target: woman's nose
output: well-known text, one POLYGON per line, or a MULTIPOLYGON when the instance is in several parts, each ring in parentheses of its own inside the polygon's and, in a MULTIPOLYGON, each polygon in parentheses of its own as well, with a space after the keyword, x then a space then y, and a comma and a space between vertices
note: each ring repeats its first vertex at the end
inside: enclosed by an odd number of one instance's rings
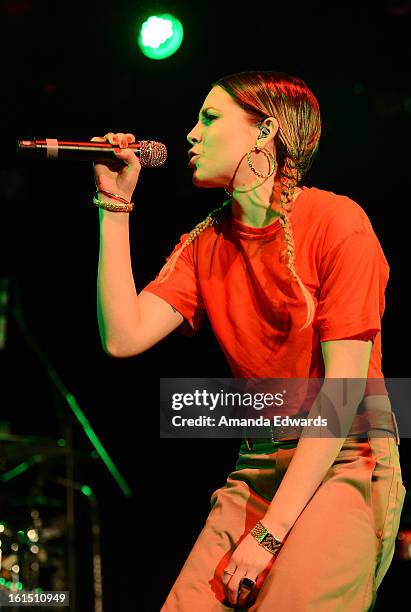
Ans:
POLYGON ((187 136, 187 141, 188 141, 190 145, 194 145, 194 144, 199 142, 197 138, 190 133, 187 136))
POLYGON ((194 127, 187 136, 187 141, 188 141, 190 145, 194 145, 194 144, 199 142, 199 138, 196 134, 195 127, 194 127))

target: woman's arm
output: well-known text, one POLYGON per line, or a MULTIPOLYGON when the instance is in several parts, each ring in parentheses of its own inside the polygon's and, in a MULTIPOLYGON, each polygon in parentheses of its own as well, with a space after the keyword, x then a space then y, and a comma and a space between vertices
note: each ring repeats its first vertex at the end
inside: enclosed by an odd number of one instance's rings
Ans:
MULTIPOLYGON (((321 483, 330 467, 334 462, 346 438, 328 437, 324 438, 314 437, 303 437, 308 427, 303 429, 303 434, 297 445, 292 459, 269 507, 261 522, 278 539, 283 540, 321 483)), ((344 418, 345 426, 350 428, 359 404, 363 398, 372 346, 372 341, 352 340, 335 340, 321 343, 325 367, 325 379, 363 379, 365 384, 354 384, 354 390, 350 394, 348 405, 344 406, 344 418)), ((308 416, 313 417, 318 416, 320 408, 316 399, 308 416)), ((327 387, 327 380, 324 381, 323 389, 327 387)), ((335 388, 331 382, 331 394, 335 388)), ((324 416, 323 407, 320 412, 324 416)))
MULTIPOLYGON (((141 353, 158 342, 181 324, 184 318, 177 310, 159 297, 143 291, 137 294, 132 271, 129 236, 129 213, 109 210, 99 208, 100 228, 100 243, 97 282, 97 315, 99 331, 103 348, 112 357, 127 357, 141 353)), ((118 194, 130 202, 138 181, 141 168, 140 160, 128 145, 136 140, 132 133, 117 133, 109 132, 103 137, 93 137, 91 141, 100 142, 108 141, 114 147, 114 152, 119 161, 114 159, 93 164, 96 188, 104 196, 100 201, 119 205, 117 200, 109 195, 118 194)))
POLYGON ((113 357, 128 357, 142 353, 161 340, 179 326, 184 317, 165 301, 153 294, 143 291, 137 294, 132 269, 129 236, 129 214, 100 210, 100 244, 97 285, 97 313, 99 330, 103 349, 113 357))

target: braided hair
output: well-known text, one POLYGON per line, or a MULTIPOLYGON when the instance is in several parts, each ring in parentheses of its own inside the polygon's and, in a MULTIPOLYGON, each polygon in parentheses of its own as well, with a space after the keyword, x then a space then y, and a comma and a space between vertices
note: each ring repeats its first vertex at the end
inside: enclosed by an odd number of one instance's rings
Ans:
MULTIPOLYGON (((233 99, 249 116, 251 120, 259 122, 270 115, 278 120, 279 128, 275 138, 276 155, 278 163, 281 196, 278 209, 279 221, 284 231, 285 248, 280 255, 287 257, 287 266, 291 278, 297 282, 307 305, 307 317, 301 331, 309 326, 313 321, 315 306, 311 295, 304 285, 295 268, 293 228, 288 214, 292 211, 294 191, 301 183, 311 166, 318 149, 321 131, 321 119, 318 101, 302 79, 281 72, 265 71, 247 71, 226 76, 213 83, 212 87, 218 86, 225 90, 233 99)), ((196 225, 179 248, 174 252, 160 271, 157 278, 159 282, 165 281, 173 269, 180 254, 202 231, 211 226, 231 200, 227 200, 222 206, 210 212, 205 219, 196 225)))

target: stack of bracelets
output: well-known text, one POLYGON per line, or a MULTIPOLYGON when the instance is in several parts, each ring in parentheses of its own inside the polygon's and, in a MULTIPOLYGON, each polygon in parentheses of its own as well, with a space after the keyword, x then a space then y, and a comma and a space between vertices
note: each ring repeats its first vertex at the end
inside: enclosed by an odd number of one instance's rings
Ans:
POLYGON ((100 208, 113 212, 126 212, 130 213, 134 207, 134 203, 131 201, 129 201, 119 195, 115 194, 102 190, 98 190, 92 200, 94 205, 100 208), (120 202, 123 204, 114 204, 116 203, 102 201, 98 199, 98 194, 104 194, 115 200, 120 202))

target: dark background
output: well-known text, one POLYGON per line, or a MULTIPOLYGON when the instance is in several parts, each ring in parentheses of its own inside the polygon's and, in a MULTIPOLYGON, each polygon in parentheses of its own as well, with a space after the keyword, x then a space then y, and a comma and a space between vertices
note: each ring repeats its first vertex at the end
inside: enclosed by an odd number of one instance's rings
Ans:
MULTIPOLYGON (((224 74, 250 69, 273 69, 302 77, 318 99, 324 124, 319 152, 305 184, 349 196, 363 207, 370 219, 391 268, 383 325, 383 371, 386 377, 408 377, 409 311, 406 295, 409 276, 411 85, 409 79, 411 2, 300 2, 238 5, 230 2, 71 2, 12 0, 0 2, 2 25, 1 163, 0 168, 1 246, 0 272, 19 288, 21 308, 27 327, 67 390, 72 393, 133 493, 127 499, 100 460, 77 459, 75 478, 94 489, 100 507, 104 610, 159 610, 207 516, 211 491, 222 485, 235 463, 239 440, 160 440, 158 433, 158 398, 160 377, 230 377, 230 372, 207 322, 193 339, 174 333, 147 353, 130 359, 112 359, 102 351, 96 319, 96 286, 99 240, 98 211, 90 202, 95 188, 91 163, 24 161, 16 155, 16 140, 29 137, 89 140, 92 136, 119 131, 166 143, 169 156, 164 168, 143 170, 134 198, 136 206, 131 218, 131 244, 135 282, 139 291, 155 276, 178 239, 226 197, 222 190, 197 190, 191 183, 186 139, 212 82, 224 74), (177 54, 160 62, 142 57, 136 43, 139 19, 162 9, 175 14, 182 21, 186 35, 177 54)), ((80 426, 69 417, 69 407, 15 321, 9 318, 6 349, 0 353, 2 385, 0 421, 4 430, 22 436, 63 437, 66 420, 72 423, 75 449, 88 452, 92 448, 80 426)), ((92 611, 88 506, 80 492, 76 494, 76 537, 78 610, 92 611)), ((411 563, 396 558, 379 591, 378 611, 392 604, 411 563)), ((37 466, 3 487, 3 496, 27 496, 39 480, 37 466)), ((64 455, 46 459, 41 486, 48 495, 47 473, 64 472, 64 455)), ((400 447, 405 485, 409 487, 409 439, 403 439, 400 447)), ((31 504, 27 501, 13 514, 16 528, 25 528, 31 504)), ((8 444, 2 468, 10 469, 16 462, 8 444)), ((408 496, 401 527, 410 527, 411 502, 408 496)), ((46 518, 53 513, 46 503, 40 510, 46 518)))

